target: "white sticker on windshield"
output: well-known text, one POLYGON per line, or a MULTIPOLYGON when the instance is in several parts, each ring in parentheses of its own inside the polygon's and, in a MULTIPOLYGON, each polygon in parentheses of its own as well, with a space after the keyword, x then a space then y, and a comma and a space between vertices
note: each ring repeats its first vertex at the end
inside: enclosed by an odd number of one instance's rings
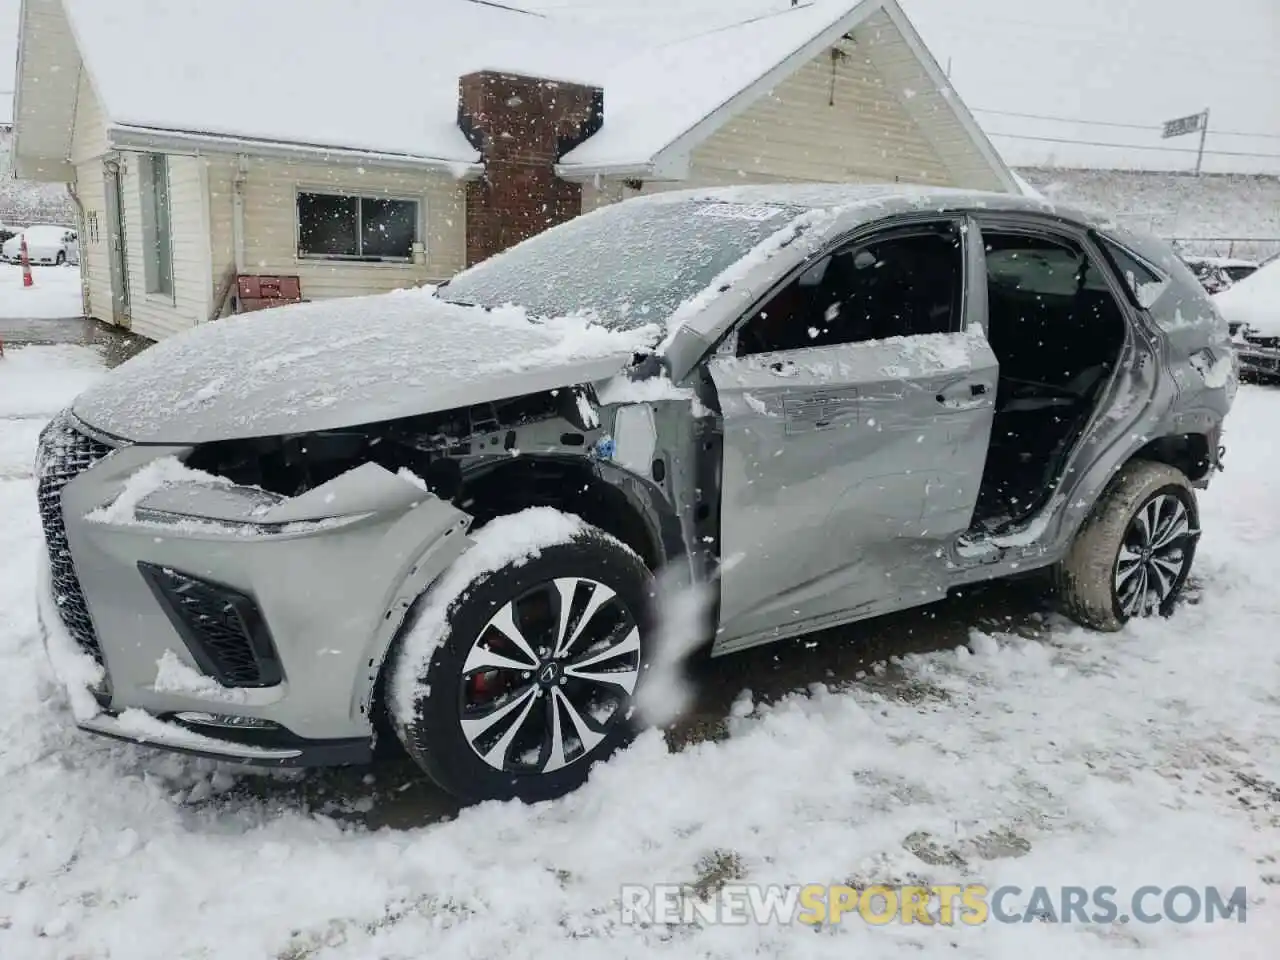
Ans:
POLYGON ((694 215, 723 219, 742 220, 754 222, 763 222, 773 218, 783 213, 784 208, 760 204, 715 203, 700 208, 694 211, 694 215))

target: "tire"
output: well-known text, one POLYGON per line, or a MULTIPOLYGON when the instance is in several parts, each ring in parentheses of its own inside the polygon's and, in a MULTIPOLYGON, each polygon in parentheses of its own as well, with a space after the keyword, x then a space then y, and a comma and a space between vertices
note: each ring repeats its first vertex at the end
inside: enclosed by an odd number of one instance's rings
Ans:
MULTIPOLYGON (((607 758, 636 735, 631 698, 648 664, 651 645, 653 578, 641 558, 623 544, 594 527, 562 514, 572 533, 460 582, 448 572, 422 597, 396 651, 389 676, 393 724, 407 752, 438 786, 464 802, 517 799, 535 803, 569 793, 585 781, 592 765, 607 758), (445 635, 424 658, 421 653, 422 630, 441 630, 445 635), (493 622, 513 622, 524 648, 493 622), (608 683, 586 680, 587 666, 597 667, 608 683), (566 595, 571 598, 567 617, 559 616, 566 595)), ((492 542, 513 539, 503 526, 522 515, 497 518, 473 535, 477 543, 454 564, 458 568, 472 553, 483 554, 492 542)))
POLYGON ((55 265, 61 266, 65 264, 66 260, 66 254, 62 251, 58 251, 55 258, 55 265))
POLYGON ((1125 466, 1101 498, 1078 532, 1065 558, 1054 569, 1059 600, 1067 616, 1088 627, 1109 632, 1121 629, 1134 616, 1170 615, 1191 571, 1199 532, 1198 508, 1194 489, 1183 472, 1161 463, 1136 459, 1125 466), (1154 536, 1143 535, 1154 527, 1154 536))

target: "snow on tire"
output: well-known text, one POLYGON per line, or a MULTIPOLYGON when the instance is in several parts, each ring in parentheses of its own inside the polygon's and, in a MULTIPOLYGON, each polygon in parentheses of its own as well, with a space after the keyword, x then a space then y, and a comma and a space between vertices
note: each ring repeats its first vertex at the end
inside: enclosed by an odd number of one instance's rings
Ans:
POLYGON ((534 803, 570 792, 585 780, 593 763, 605 759, 633 737, 632 696, 648 664, 654 580, 641 558, 621 542, 572 516, 543 507, 495 519, 472 535, 474 544, 420 600, 399 645, 388 677, 393 723, 406 750, 439 786, 465 802, 516 798, 534 803))
POLYGON ((1079 623, 1099 630, 1116 631, 1134 616, 1169 615, 1182 589, 1192 566, 1199 529, 1198 509, 1194 490, 1183 472, 1161 463, 1136 459, 1125 465, 1078 532, 1066 557, 1055 567, 1055 579, 1064 611, 1079 623))

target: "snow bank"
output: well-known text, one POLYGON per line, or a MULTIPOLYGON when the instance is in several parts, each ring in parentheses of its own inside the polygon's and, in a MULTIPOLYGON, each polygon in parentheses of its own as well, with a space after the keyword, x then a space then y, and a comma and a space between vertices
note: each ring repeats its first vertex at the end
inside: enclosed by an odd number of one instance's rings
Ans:
POLYGON ((53 346, 8 346, 0 363, 0 417, 51 417, 65 407, 70 399, 101 379, 104 373, 100 357, 88 347, 68 345, 53 346))
POLYGON ((1213 301, 1228 322, 1246 324, 1256 332, 1266 336, 1280 336, 1280 260, 1276 260, 1222 292, 1213 296, 1213 301))
POLYGON ((495 519, 469 537, 473 543, 446 572, 425 597, 408 633, 403 637, 391 689, 391 701, 394 718, 403 728, 411 725, 416 714, 417 701, 425 694, 419 684, 433 653, 449 634, 448 609, 478 578, 511 565, 520 566, 549 546, 570 542, 582 534, 587 527, 580 519, 549 507, 535 507, 495 519))
POLYGON ((28 288, 23 285, 21 266, 0 262, 0 319, 72 319, 84 316, 80 272, 76 266, 32 266, 34 285, 28 288))

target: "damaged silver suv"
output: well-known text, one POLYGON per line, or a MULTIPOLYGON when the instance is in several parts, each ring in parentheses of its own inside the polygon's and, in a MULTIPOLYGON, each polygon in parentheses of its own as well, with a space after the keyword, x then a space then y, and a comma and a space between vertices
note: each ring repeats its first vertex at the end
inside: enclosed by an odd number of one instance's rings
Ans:
POLYGON ((1189 574, 1200 530, 1195 493, 1221 465, 1220 431, 1237 386, 1227 327, 1191 273, 1166 245, 1030 199, 953 191, 834 185, 689 191, 633 200, 574 219, 467 270, 439 289, 302 305, 216 322, 148 349, 83 395, 42 434, 36 471, 49 559, 40 603, 49 651, 84 730, 255 765, 366 762, 380 730, 392 731, 438 785, 464 799, 552 797, 570 790, 631 735, 655 647, 655 572, 711 587, 704 642, 714 656, 936 600, 955 587, 1041 568, 1052 572, 1063 607, 1082 624, 1113 631, 1135 616, 1169 615, 1189 574))

